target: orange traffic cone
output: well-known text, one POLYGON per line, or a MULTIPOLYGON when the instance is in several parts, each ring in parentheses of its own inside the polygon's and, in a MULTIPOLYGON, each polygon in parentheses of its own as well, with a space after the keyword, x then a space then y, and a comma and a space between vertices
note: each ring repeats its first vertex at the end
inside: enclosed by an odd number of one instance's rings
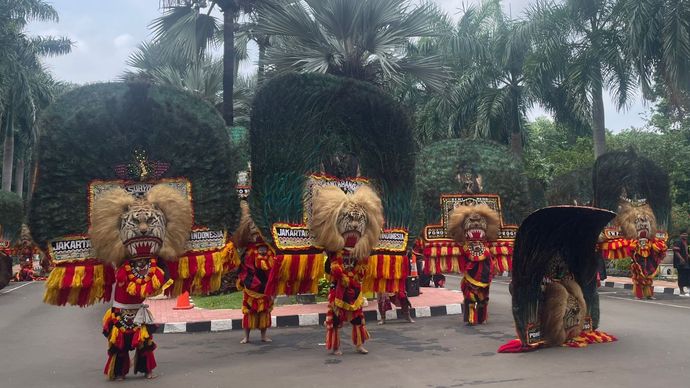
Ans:
POLYGON ((410 258, 410 268, 411 268, 410 272, 410 276, 414 277, 418 276, 418 272, 416 260, 414 255, 413 254, 410 258))
POLYGON ((190 303, 189 292, 185 291, 185 292, 178 296, 176 306, 172 308, 175 310, 182 310, 191 309, 195 306, 194 305, 190 303))

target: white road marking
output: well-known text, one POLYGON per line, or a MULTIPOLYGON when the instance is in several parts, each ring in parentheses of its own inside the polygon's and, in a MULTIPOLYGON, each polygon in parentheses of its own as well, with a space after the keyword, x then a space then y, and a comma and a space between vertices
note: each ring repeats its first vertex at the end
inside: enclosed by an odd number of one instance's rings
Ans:
POLYGON ((605 298, 610 298, 633 302, 636 302, 648 304, 652 304, 671 307, 677 308, 686 309, 690 310, 690 306, 684 306, 664 303, 647 300, 629 299, 629 298, 606 295, 605 298))
POLYGON ((35 283, 36 282, 27 282, 27 283, 20 285, 14 288, 8 290, 0 291, 0 294, 7 294, 11 292, 21 288, 35 283))

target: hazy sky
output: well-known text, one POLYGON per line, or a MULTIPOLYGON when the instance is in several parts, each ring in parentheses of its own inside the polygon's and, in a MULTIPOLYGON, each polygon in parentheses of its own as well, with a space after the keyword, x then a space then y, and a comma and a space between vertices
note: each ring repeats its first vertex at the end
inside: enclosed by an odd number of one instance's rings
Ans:
MULTIPOLYGON (((57 78, 76 83, 83 83, 114 80, 126 69, 125 61, 140 42, 151 37, 147 27, 151 20, 160 15, 159 0, 48 0, 57 10, 60 16, 60 23, 33 23, 28 27, 31 34, 67 36, 76 43, 71 54, 54 58, 48 58, 44 61, 57 78)), ((647 110, 641 101, 636 101, 627 111, 617 112, 610 99, 605 98, 606 122, 607 128, 617 131, 632 126, 643 126, 644 120, 639 116, 647 110)), ((515 17, 519 16, 531 0, 503 0, 504 8, 515 17)), ((461 5, 478 1, 458 0, 433 0, 451 15, 456 15, 461 5)), ((241 72, 248 73, 254 70, 255 65, 251 63, 242 64, 241 72)), ((546 114, 543 110, 536 108, 530 114, 530 118, 546 114)))

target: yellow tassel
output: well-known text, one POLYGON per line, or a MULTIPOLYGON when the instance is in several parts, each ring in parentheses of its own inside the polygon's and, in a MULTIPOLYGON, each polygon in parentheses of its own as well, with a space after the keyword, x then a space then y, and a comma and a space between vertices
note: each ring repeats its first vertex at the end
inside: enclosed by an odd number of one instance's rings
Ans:
POLYGON ((132 282, 131 281, 128 285, 126 290, 129 295, 136 295, 136 284, 132 282))
POLYGON ((111 331, 109 338, 109 343, 112 344, 116 344, 119 332, 119 331, 117 327, 113 327, 113 328, 111 331))
POLYGON ((161 288, 161 284, 159 278, 156 276, 152 276, 151 279, 154 292, 155 292, 161 288))
POLYGON ((140 340, 142 343, 147 339, 149 338, 149 334, 146 325, 142 325, 141 327, 140 325, 140 340))
POLYGON ((94 267, 94 276, 93 283, 92 287, 90 291, 88 303, 92 304, 104 297, 104 288, 105 284, 104 271, 104 265, 100 264, 94 267))
POLYGON ((306 266, 308 259, 308 255, 300 255, 298 256, 300 261, 298 266, 298 270, 297 279, 299 281, 303 280, 305 278, 306 266))
POLYGON ((179 279, 187 279, 190 277, 189 273, 188 256, 184 256, 179 259, 178 270, 179 279))
POLYGON ((51 272, 46 283, 46 289, 59 289, 63 278, 65 273, 65 267, 55 267, 51 272))

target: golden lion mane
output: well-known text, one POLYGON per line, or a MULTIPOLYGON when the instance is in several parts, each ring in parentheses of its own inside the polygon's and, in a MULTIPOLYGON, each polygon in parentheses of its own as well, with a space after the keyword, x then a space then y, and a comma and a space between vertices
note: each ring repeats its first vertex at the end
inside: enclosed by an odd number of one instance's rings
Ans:
POLYGON ((618 207, 618 214, 612 223, 618 226, 625 237, 635 239, 638 237, 635 223, 637 217, 641 215, 646 216, 650 223, 650 238, 655 235, 657 229, 656 218, 649 204, 646 204, 638 206, 634 206, 627 201, 621 200, 618 207))
POLYGON ((243 248, 247 246, 252 240, 252 234, 255 227, 250 211, 247 201, 240 201, 241 215, 239 225, 232 237, 234 244, 236 248, 243 248))
POLYGON ((487 241, 493 241, 497 239, 500 226, 500 222, 498 213, 487 205, 483 203, 478 205, 470 206, 463 205, 454 208, 449 217, 448 230, 448 235, 456 241, 456 242, 461 243, 466 240, 466 236, 464 228, 465 219, 473 213, 477 213, 485 219, 487 223, 486 238, 487 241))
POLYGON ((545 288, 544 295, 545 300, 542 312, 541 326, 542 335, 547 346, 559 346, 565 342, 567 338, 567 334, 564 326, 564 321, 569 295, 575 297, 579 306, 579 330, 575 330, 578 334, 582 331, 586 309, 586 305, 582 291, 580 287, 576 281, 563 279, 560 283, 556 282, 549 283, 545 288))
POLYGON ((384 223, 383 208, 381 200, 377 194, 368 186, 359 187, 352 195, 347 195, 339 188, 335 186, 327 186, 316 191, 313 199, 312 216, 309 227, 315 236, 317 244, 329 251, 338 251, 344 248, 345 242, 338 230, 337 222, 340 211, 357 205, 362 208, 366 214, 367 220, 365 231, 351 252, 356 259, 363 259, 368 257, 373 249, 378 243, 379 237, 384 223))
POLYGON ((166 185, 156 185, 150 189, 143 199, 137 199, 122 188, 116 188, 105 193, 94 202, 91 214, 91 226, 89 232, 93 247, 98 258, 104 261, 118 265, 128 256, 125 247, 120 237, 121 220, 133 205, 151 206, 157 208, 164 214, 166 223, 165 234, 161 248, 158 256, 168 260, 176 260, 185 250, 185 246, 190 234, 193 220, 193 215, 190 201, 184 197, 175 189, 166 185))

